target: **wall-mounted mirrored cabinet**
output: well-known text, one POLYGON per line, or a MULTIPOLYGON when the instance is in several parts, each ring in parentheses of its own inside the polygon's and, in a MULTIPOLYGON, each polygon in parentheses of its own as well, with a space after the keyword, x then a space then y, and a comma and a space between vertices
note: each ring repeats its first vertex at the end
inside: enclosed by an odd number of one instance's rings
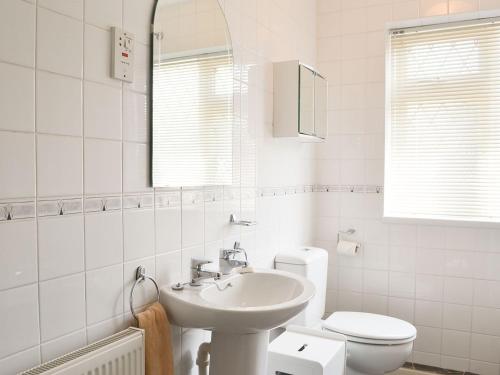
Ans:
POLYGON ((274 105, 273 124, 275 137, 300 137, 309 140, 324 140, 327 136, 327 110, 328 104, 327 81, 323 76, 309 67, 302 64, 298 61, 292 61, 274 63, 274 105))
POLYGON ((158 0, 154 15, 152 85, 152 178, 154 187, 165 187, 223 185, 231 185, 233 181, 233 144, 234 140, 233 101, 233 56, 230 36, 225 17, 217 0, 158 0))

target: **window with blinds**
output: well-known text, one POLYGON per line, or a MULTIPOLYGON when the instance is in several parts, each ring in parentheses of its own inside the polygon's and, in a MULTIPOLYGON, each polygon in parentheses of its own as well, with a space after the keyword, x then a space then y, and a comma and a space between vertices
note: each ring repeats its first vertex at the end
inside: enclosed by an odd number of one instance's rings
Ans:
POLYGON ((500 20, 489 19, 396 30, 391 30, 388 55, 386 147, 384 216, 389 217, 493 222, 500 222, 500 20))
POLYGON ((221 53, 211 53, 165 60, 155 65, 153 72, 154 85, 153 90, 153 120, 154 124, 153 149, 153 186, 193 186, 226 185, 232 184, 233 141, 233 105, 232 55, 226 51, 221 53))

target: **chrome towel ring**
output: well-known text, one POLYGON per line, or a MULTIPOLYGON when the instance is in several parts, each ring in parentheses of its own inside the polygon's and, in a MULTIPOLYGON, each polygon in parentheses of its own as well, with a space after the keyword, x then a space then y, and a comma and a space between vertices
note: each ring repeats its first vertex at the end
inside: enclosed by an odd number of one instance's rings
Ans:
POLYGON ((161 301, 160 300, 160 293, 159 288, 155 280, 151 277, 147 275, 146 274, 146 268, 143 266, 139 266, 136 270, 136 280, 131 288, 129 300, 130 308, 132 314, 135 319, 138 320, 137 316, 134 310, 133 303, 133 293, 136 286, 143 281, 147 279, 151 280, 155 286, 156 287, 157 295, 157 302, 161 301))

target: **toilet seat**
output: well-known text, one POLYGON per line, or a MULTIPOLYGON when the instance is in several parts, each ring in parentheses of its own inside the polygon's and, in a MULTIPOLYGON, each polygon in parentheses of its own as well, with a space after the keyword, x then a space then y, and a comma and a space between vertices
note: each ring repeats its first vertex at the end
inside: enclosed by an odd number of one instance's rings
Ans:
POLYGON ((324 329, 343 334, 346 336, 348 341, 370 344, 381 345, 393 345, 411 342, 416 339, 416 328, 411 324, 405 321, 395 318, 377 314, 358 312, 348 312, 343 311, 334 313, 323 322, 324 329))

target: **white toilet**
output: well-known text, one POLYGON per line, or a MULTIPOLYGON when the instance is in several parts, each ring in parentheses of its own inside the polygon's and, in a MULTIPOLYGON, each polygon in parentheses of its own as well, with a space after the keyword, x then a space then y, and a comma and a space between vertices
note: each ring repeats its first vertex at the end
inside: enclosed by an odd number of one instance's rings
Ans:
POLYGON ((305 247, 295 250, 278 254, 275 259, 275 268, 302 275, 312 281, 316 288, 316 294, 302 313, 292 320, 289 324, 301 325, 341 333, 347 337, 347 375, 358 375, 365 374, 380 375, 394 371, 403 365, 411 352, 416 335, 416 328, 411 324, 402 320, 382 315, 368 313, 343 311, 334 313, 325 320, 321 320, 325 310, 328 257, 326 250, 312 247, 305 247))

